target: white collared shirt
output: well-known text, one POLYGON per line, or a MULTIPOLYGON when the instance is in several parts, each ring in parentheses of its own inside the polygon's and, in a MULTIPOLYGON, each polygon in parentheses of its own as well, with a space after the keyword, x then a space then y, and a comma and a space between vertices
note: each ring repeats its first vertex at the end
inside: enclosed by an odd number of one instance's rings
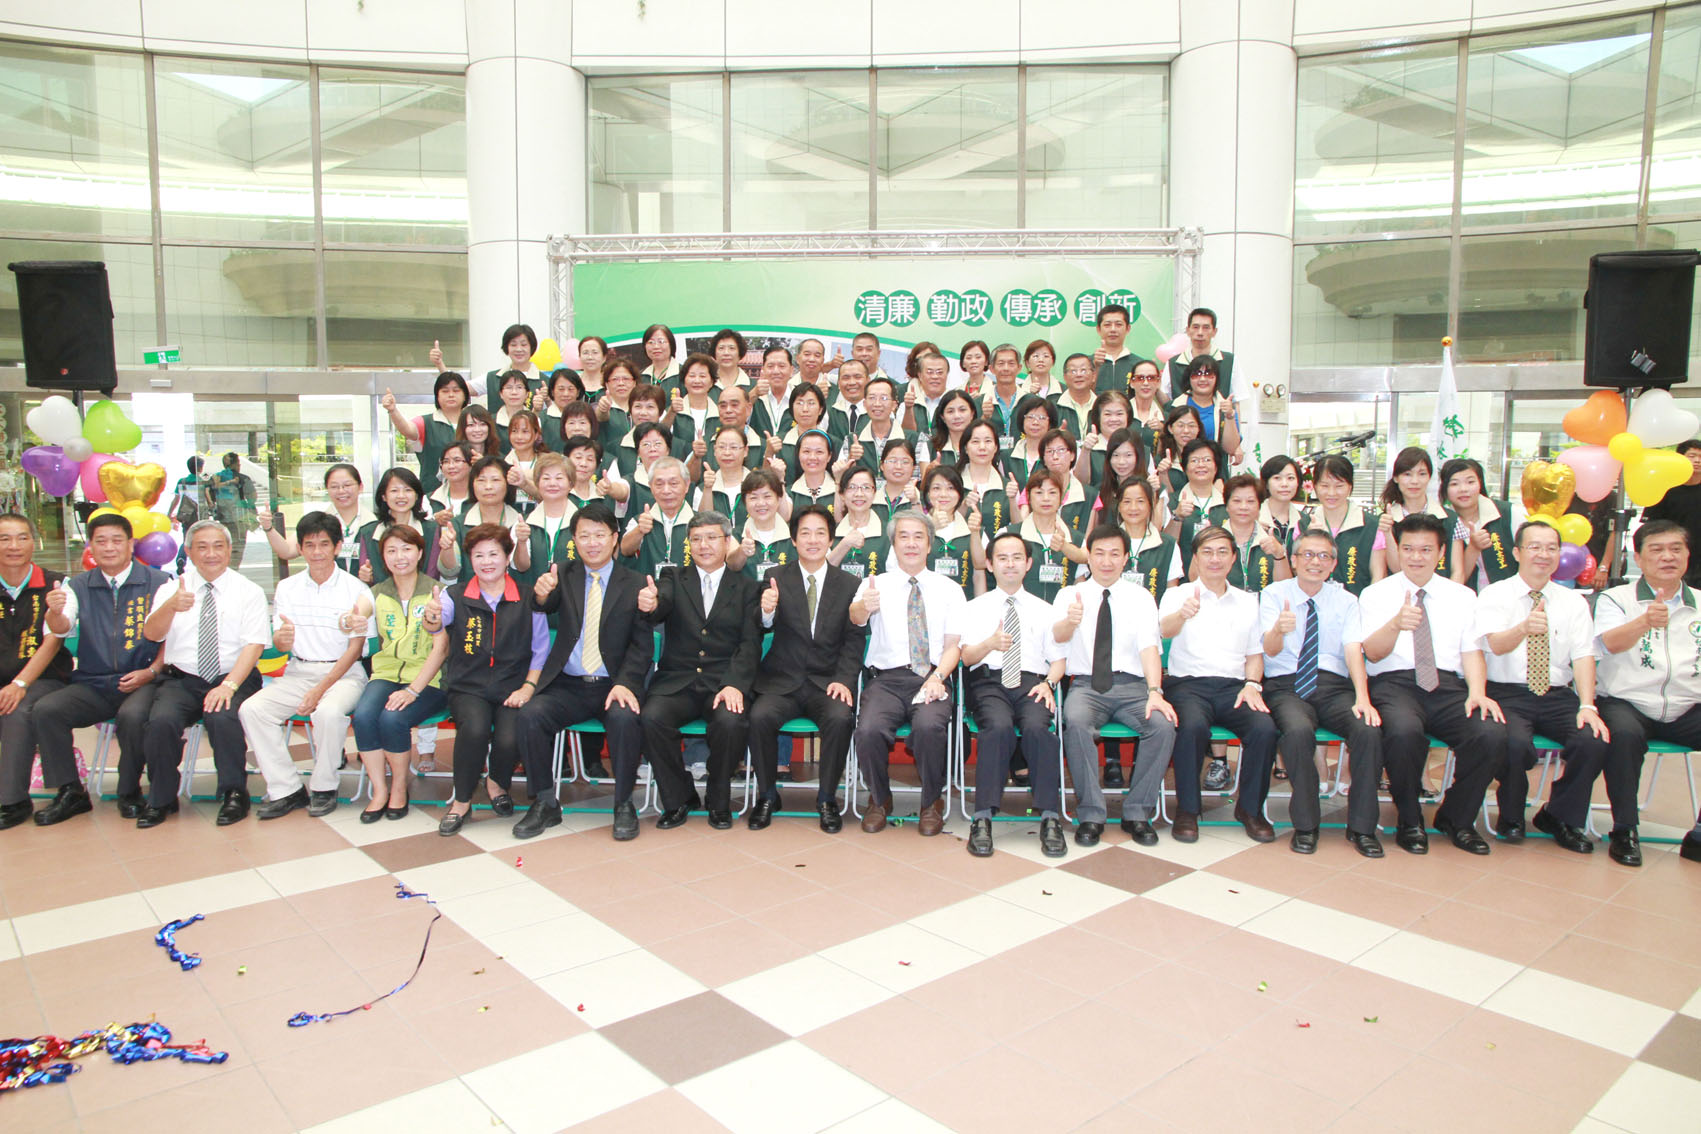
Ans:
MULTIPOLYGON (((63 615, 75 633, 80 613, 80 605, 75 590, 70 586, 71 580, 68 576, 60 586, 67 597, 63 615)), ((117 576, 108 576, 97 568, 96 570, 115 593, 126 583, 133 570, 133 562, 125 567, 117 576)), ((56 634, 43 623, 43 627, 45 635, 62 638, 67 636, 56 634)))
POLYGON ((1066 661, 1066 673, 1075 676, 1089 676, 1092 672, 1099 612, 1105 593, 1110 595, 1112 627, 1112 667, 1114 672, 1143 677, 1144 669, 1140 654, 1147 648, 1161 649, 1157 605, 1146 588, 1121 577, 1106 589, 1090 576, 1062 590, 1050 605, 1052 625, 1066 618, 1074 599, 1079 595, 1083 608, 1083 619, 1067 643, 1057 643, 1066 661))
MULTIPOLYGON (((1359 607, 1344 636, 1347 644, 1360 643, 1395 617, 1401 605, 1420 591, 1424 593, 1437 669, 1462 675, 1462 655, 1482 649, 1475 635, 1477 595, 1467 587, 1436 575, 1420 589, 1402 572, 1368 585, 1359 597, 1359 607)), ((1368 675, 1414 669, 1412 634, 1407 630, 1397 634, 1392 652, 1376 663, 1366 658, 1368 675)))
MULTIPOLYGON (((910 663, 910 647, 907 618, 911 576, 900 570, 889 570, 865 579, 859 592, 859 597, 877 589, 880 596, 880 609, 869 618, 869 642, 865 664, 876 669, 907 667, 910 663)), ((924 569, 914 576, 920 586, 928 630, 928 656, 931 664, 938 665, 945 648, 947 636, 956 638, 950 623, 966 602, 961 586, 943 575, 924 569)))
POLYGON ((1246 658, 1255 654, 1262 655, 1258 595, 1229 586, 1220 597, 1202 583, 1167 588, 1159 608, 1160 618, 1178 611, 1189 597, 1197 596, 1200 604, 1199 611, 1184 623, 1171 642, 1167 668, 1174 677, 1210 677, 1244 679, 1246 658))
MULTIPOLYGON (((1528 619, 1533 606, 1530 586, 1519 574, 1484 587, 1477 597, 1475 611, 1476 621, 1473 633, 1485 657, 1488 681, 1525 685, 1528 679, 1528 640, 1499 656, 1489 646, 1487 636, 1508 630, 1528 619)), ((1554 689, 1572 683, 1573 662, 1594 655, 1594 627, 1587 600, 1578 592, 1550 582, 1540 590, 1548 618, 1549 661, 1549 683, 1554 689)))
POLYGON ((1273 581, 1259 593, 1260 621, 1260 636, 1272 630, 1286 603, 1295 616, 1295 628, 1284 636, 1281 651, 1273 657, 1267 655, 1264 663, 1266 676, 1278 676, 1296 673, 1307 630, 1307 604, 1315 601, 1318 614, 1318 669, 1344 677, 1349 676, 1344 657, 1344 633, 1357 607, 1357 601, 1342 585, 1326 579, 1316 596, 1307 595, 1296 578, 1273 581))
POLYGON ((354 633, 340 628, 340 619, 362 599, 370 606, 373 602, 370 588, 346 571, 336 567, 323 584, 315 583, 307 571, 299 571, 280 581, 275 588, 273 630, 281 627, 283 618, 288 617, 296 629, 292 656, 307 661, 321 662, 337 660, 347 647, 350 639, 376 637, 375 623, 369 618, 354 633))
POLYGON ((699 568, 697 573, 699 577, 699 584, 704 597, 704 612, 706 617, 712 612, 714 604, 723 575, 726 569, 724 562, 722 566, 711 572, 699 568))
MULTIPOLYGON (((217 608, 217 638, 220 673, 228 673, 242 649, 250 645, 266 646, 270 640, 266 618, 267 601, 265 593, 259 586, 228 567, 212 584, 217 608)), ((199 625, 205 582, 191 563, 180 577, 196 601, 192 607, 175 615, 161 650, 162 661, 189 674, 199 674, 199 625)), ((178 589, 178 580, 170 580, 155 591, 153 610, 171 599, 178 589)))
MULTIPOLYGON (((1017 647, 1023 673, 1047 673, 1052 661, 1063 654, 1063 647, 1052 638, 1051 627, 1057 619, 1050 604, 1021 588, 1013 596, 995 588, 966 602, 959 610, 947 632, 956 634, 962 643, 976 643, 984 640, 1003 628, 1009 600, 1015 600, 1020 633, 1017 647)), ((992 650, 979 662, 995 673, 1002 673, 1005 651, 992 650)))

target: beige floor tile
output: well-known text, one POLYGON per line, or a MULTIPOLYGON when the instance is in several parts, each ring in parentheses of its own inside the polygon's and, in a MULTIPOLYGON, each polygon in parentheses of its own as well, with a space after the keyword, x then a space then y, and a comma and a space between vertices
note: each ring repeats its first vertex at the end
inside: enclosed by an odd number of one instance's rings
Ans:
POLYGON ((883 1101, 885 1094, 797 1041, 788 1041, 679 1084, 677 1091, 736 1134, 802 1134, 826 1129, 883 1101))

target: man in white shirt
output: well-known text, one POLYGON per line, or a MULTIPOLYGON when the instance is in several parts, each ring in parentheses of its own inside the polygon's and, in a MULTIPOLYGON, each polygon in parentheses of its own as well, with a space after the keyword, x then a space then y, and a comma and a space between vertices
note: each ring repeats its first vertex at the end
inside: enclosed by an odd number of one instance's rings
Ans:
POLYGON ((884 830, 892 805, 888 759, 899 727, 908 720, 912 731, 906 743, 920 774, 922 794, 918 828, 921 836, 939 835, 944 825, 945 752, 952 713, 948 683, 959 661, 958 635, 950 629, 965 601, 961 586, 925 566, 935 528, 923 513, 907 510, 893 514, 886 527, 892 558, 886 571, 868 577, 848 610, 851 623, 869 626, 870 637, 858 718, 854 732, 857 767, 869 785, 870 800, 860 826, 867 834, 884 830))
POLYGON ((212 746, 221 803, 216 823, 227 826, 246 818, 250 802, 246 784, 246 745, 238 710, 261 686, 255 665, 268 640, 265 592, 232 569, 229 531, 221 522, 209 519, 194 523, 185 535, 190 569, 158 590, 142 631, 147 639, 161 643, 164 672, 142 736, 149 781, 148 802, 137 815, 137 828, 157 827, 176 811, 185 730, 200 721, 212 746))
POLYGON ((274 646, 291 657, 284 673, 242 704, 239 715, 267 786, 266 798, 256 808, 260 820, 276 819, 302 806, 314 817, 331 813, 337 806, 338 775, 352 712, 366 686, 367 675, 359 663, 368 638, 377 634, 371 620, 375 602, 368 587, 336 564, 344 533, 338 516, 328 512, 311 512, 296 524, 296 542, 308 569, 280 580, 275 589, 274 646), (313 769, 307 788, 302 788, 283 728, 294 715, 308 715, 312 721, 313 769))
MULTIPOLYGON (((1691 556, 1688 531, 1673 520, 1650 520, 1638 529, 1632 539, 1641 579, 1603 592, 1597 600, 1593 620, 1599 655, 1600 710, 1612 737, 1603 779, 1614 819, 1608 845, 1612 859, 1626 865, 1640 865, 1637 792, 1649 740, 1657 739, 1701 751, 1701 602, 1684 582, 1691 556)), ((1701 819, 1683 839, 1682 857, 1701 863, 1701 819)))
POLYGON ((1416 513, 1395 524, 1393 535, 1401 556, 1402 571, 1367 587, 1344 637, 1348 650, 1363 650, 1372 701, 1383 721, 1383 760, 1397 814, 1396 844, 1410 853, 1426 854, 1429 846, 1417 789, 1430 748, 1429 734, 1451 746, 1455 757, 1453 781, 1434 815, 1434 828, 1468 853, 1487 855, 1491 848, 1473 826, 1486 790, 1504 764, 1507 740, 1503 713, 1486 692, 1486 666, 1476 628, 1476 596, 1470 589, 1437 575, 1434 569, 1450 533, 1440 519, 1416 513))
POLYGON ((1260 594, 1260 625, 1265 655, 1264 698, 1279 731, 1278 750, 1290 784, 1291 847, 1297 854, 1315 852, 1320 823, 1319 778, 1314 756, 1319 725, 1346 739, 1342 759, 1350 760, 1351 778, 1346 839, 1366 858, 1380 858, 1378 789, 1382 741, 1379 716, 1370 700, 1362 653, 1344 650, 1343 634, 1358 604, 1349 591, 1331 579, 1339 555, 1333 539, 1324 528, 1313 528, 1298 539, 1293 552, 1295 577, 1270 583, 1260 594))
POLYGON ((1064 708, 1064 749, 1077 798, 1079 822, 1075 837, 1077 845, 1090 846, 1099 842, 1107 814, 1098 776, 1097 733, 1105 722, 1114 721, 1139 732, 1138 752, 1123 799, 1121 827, 1138 845, 1151 846, 1158 842, 1152 823, 1174 747, 1176 715, 1164 697, 1157 605, 1143 585, 1124 577, 1129 551, 1128 535, 1119 525, 1101 524, 1087 535, 1089 577, 1061 591, 1052 605, 1052 638, 1064 647, 1065 667, 1072 680, 1064 708))
POLYGON ((1537 761, 1532 735, 1537 732, 1562 742, 1563 772, 1551 786, 1548 802, 1531 817, 1530 823, 1570 852, 1591 853, 1594 844, 1585 830, 1594 781, 1600 776, 1608 755, 1608 731, 1595 705, 1594 623, 1583 595, 1552 583, 1562 544, 1557 530, 1545 523, 1524 523, 1513 535, 1518 574, 1483 588, 1478 596, 1476 633, 1484 649, 1488 694, 1500 705, 1506 719, 1508 750, 1498 793, 1499 814, 1494 830, 1505 841, 1520 842, 1525 834, 1524 814, 1528 791, 1527 772, 1537 761))
POLYGON ((1259 627, 1259 597, 1228 585, 1227 578, 1236 556, 1234 537, 1224 529, 1211 525, 1194 536, 1192 561, 1199 571, 1197 583, 1167 589, 1159 609, 1160 632, 1171 641, 1167 690, 1178 718, 1174 765, 1178 811, 1172 830, 1178 841, 1195 842, 1201 803, 1199 772, 1209 748, 1212 727, 1220 724, 1240 738, 1240 786, 1234 817, 1255 842, 1273 842, 1275 832, 1263 813, 1277 740, 1277 727, 1263 699, 1264 650, 1259 627))
POLYGON ((1018 533, 1007 530, 993 538, 986 552, 997 587, 971 600, 959 611, 954 627, 967 671, 966 700, 977 726, 975 803, 968 845, 969 854, 985 858, 993 853, 992 818, 1000 806, 1019 732, 1022 751, 1029 767, 1033 806, 1041 815, 1041 850, 1048 857, 1063 857, 1067 852, 1060 816, 1060 737, 1052 731, 1056 685, 1064 673, 1064 659, 1050 632, 1054 619, 1050 605, 1024 589, 1023 582, 1031 563, 1026 544, 1018 533))

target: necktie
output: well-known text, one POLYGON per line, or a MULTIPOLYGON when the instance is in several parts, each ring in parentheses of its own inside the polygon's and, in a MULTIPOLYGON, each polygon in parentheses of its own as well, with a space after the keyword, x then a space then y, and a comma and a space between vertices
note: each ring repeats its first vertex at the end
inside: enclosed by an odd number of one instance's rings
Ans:
POLYGON ((203 584, 198 629, 198 673, 205 681, 212 683, 220 674, 217 627, 217 614, 215 593, 211 583, 203 584))
POLYGON ((1415 680, 1418 686, 1425 691, 1432 692, 1439 687, 1439 676, 1436 663, 1430 622, 1425 601, 1425 591, 1419 590, 1415 596, 1415 601, 1420 610, 1420 623, 1412 632, 1415 680))
POLYGON ((1318 674, 1319 634, 1318 619, 1315 599, 1309 599, 1306 604, 1305 610, 1306 624, 1295 674, 1294 690, 1297 696, 1307 699, 1315 691, 1318 674))
POLYGON ((848 423, 849 435, 854 438, 856 435, 859 419, 858 411, 853 407, 848 411, 848 423))
POLYGON ((909 659, 911 668, 918 674, 926 674, 930 666, 927 618, 918 579, 912 575, 909 580, 910 588, 907 606, 907 627, 909 643, 909 659))
POLYGON ((806 606, 811 633, 813 633, 817 607, 818 597, 816 577, 812 574, 806 577, 806 606))
POLYGON ((584 610, 581 661, 585 673, 593 675, 604 665, 600 649, 600 626, 603 604, 603 586, 599 576, 592 573, 584 610))
MULTIPOLYGON (((1531 635, 1526 638, 1527 683, 1530 692, 1538 697, 1545 695, 1551 688, 1550 667, 1550 640, 1547 631, 1537 635, 1531 635)), ((1540 592, 1531 591, 1532 612, 1543 608, 1543 597, 1540 592)))
POLYGON ((1113 631, 1110 593, 1107 588, 1102 594, 1095 632, 1091 682, 1093 690, 1100 693, 1108 692, 1112 685, 1112 675, 1113 631))
POLYGON ((1021 641, 1020 622, 1014 595, 1007 597, 1003 626, 1004 631, 1013 641, 1009 649, 1003 651, 1002 668, 1002 684, 1004 688, 1015 689, 1019 687, 1022 670, 1021 641))
POLYGON ((702 576, 703 584, 703 606, 705 618, 709 616, 712 611, 715 595, 715 589, 712 577, 705 572, 702 576))

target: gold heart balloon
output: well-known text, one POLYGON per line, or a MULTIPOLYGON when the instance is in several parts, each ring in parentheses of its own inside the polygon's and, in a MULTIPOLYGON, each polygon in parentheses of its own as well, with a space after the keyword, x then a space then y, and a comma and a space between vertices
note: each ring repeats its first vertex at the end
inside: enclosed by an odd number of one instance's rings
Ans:
POLYGON ((150 509, 162 494, 166 478, 166 470, 158 463, 133 465, 123 461, 110 461, 100 467, 98 474, 101 487, 106 492, 110 507, 121 512, 129 505, 138 505, 150 509))
POLYGON ((1520 486, 1522 498, 1531 515, 1564 515, 1575 494, 1576 474, 1570 466, 1556 462, 1534 461, 1524 467, 1520 486))

